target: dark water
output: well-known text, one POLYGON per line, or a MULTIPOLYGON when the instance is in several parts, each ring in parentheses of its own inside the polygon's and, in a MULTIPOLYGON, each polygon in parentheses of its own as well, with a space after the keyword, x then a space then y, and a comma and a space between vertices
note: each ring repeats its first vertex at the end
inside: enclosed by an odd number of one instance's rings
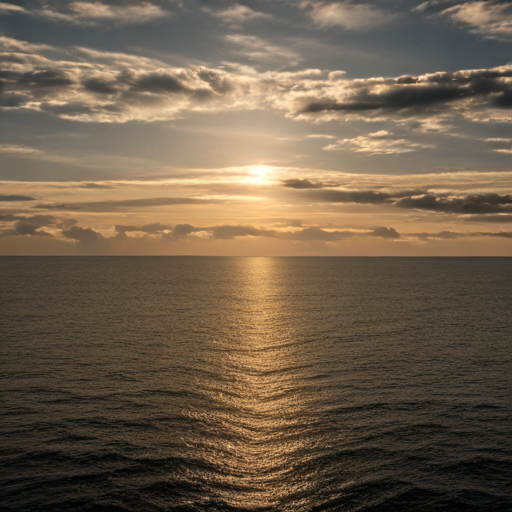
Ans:
POLYGON ((1 396, 0 439, 0 509, 4 511, 146 510, 393 511, 512 511, 512 259, 208 258, 109 258, 0 258, 0 341, 1 396))

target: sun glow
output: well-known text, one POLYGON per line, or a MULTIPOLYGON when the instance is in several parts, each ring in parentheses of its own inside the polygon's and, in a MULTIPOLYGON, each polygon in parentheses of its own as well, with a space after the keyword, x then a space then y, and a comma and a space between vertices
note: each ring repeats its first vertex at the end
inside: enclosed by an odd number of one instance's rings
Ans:
POLYGON ((252 183, 257 184, 264 184, 268 182, 268 176, 272 171, 270 167, 264 166, 254 166, 250 172, 250 178, 252 183))

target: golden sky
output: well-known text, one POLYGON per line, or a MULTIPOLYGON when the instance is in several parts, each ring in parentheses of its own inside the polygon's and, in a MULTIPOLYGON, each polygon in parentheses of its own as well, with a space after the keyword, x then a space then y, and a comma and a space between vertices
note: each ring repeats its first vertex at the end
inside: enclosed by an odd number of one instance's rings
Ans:
POLYGON ((499 1, 410 1, 389 2, 265 1, 64 1, 15 0, 0 3, 0 255, 75 254, 309 255, 512 256, 512 66, 509 62, 512 37, 512 6, 499 1))

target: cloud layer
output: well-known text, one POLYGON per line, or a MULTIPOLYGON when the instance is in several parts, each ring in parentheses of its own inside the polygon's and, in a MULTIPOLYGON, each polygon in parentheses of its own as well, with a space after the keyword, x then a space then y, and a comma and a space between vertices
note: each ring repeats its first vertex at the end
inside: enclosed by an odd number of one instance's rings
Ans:
POLYGON ((125 25, 146 23, 169 16, 170 13, 159 6, 146 1, 125 5, 112 4, 100 2, 74 1, 67 3, 57 3, 57 5, 51 5, 44 3, 38 8, 28 10, 22 7, 4 3, 0 4, 0 12, 7 14, 22 14, 39 17, 61 23, 69 23, 84 26, 98 26, 103 24, 118 25, 125 25))
MULTIPOLYGON (((131 120, 155 121, 173 119, 188 112, 216 112, 230 110, 276 109, 296 118, 313 120, 339 118, 381 119, 386 118, 444 118, 457 115, 475 119, 508 119, 512 105, 512 65, 506 65, 495 68, 431 73, 418 76, 407 75, 393 78, 344 79, 341 73, 309 69, 295 72, 287 71, 258 72, 253 69, 227 67, 214 69, 205 67, 172 68, 157 60, 131 54, 100 52, 84 48, 52 48, 0 36, 2 64, 0 76, 1 102, 4 108, 39 110, 66 119, 89 122, 125 122, 131 120), (49 57, 60 51, 62 59, 49 57)), ((225 40, 238 46, 243 53, 256 61, 297 60, 297 54, 253 36, 228 35, 225 40)), ((410 151, 419 146, 402 138, 394 141, 392 132, 372 132, 366 139, 354 138, 343 141, 359 147, 361 151, 382 152, 377 147, 379 139, 387 139, 387 147, 395 146, 394 151, 410 151)))

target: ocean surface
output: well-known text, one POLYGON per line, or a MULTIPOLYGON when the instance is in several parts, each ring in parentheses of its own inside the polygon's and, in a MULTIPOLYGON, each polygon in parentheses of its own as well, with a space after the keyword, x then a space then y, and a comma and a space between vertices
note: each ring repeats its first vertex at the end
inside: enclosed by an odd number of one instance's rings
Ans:
POLYGON ((512 511, 512 258, 213 258, 191 257, 0 257, 0 511, 15 511, 512 511))

